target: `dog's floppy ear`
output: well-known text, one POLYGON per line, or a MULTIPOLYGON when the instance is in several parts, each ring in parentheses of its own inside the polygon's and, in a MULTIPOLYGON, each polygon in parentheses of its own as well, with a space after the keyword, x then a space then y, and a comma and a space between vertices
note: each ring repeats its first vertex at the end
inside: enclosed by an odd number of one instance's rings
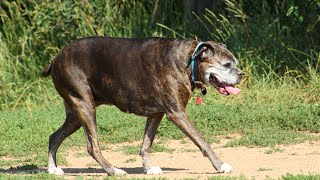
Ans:
POLYGON ((199 49, 195 52, 194 57, 200 57, 201 59, 205 59, 209 57, 214 55, 214 48, 209 44, 204 43, 198 48, 199 49))

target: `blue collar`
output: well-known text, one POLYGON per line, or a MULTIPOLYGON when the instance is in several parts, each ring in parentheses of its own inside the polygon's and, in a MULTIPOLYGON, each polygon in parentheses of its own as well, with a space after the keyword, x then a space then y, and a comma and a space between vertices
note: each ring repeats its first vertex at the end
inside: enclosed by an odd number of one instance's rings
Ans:
POLYGON ((192 77, 192 81, 195 81, 194 74, 194 68, 195 58, 195 54, 198 49, 200 46, 201 44, 202 46, 203 42, 199 42, 194 50, 194 51, 191 57, 191 69, 192 77))

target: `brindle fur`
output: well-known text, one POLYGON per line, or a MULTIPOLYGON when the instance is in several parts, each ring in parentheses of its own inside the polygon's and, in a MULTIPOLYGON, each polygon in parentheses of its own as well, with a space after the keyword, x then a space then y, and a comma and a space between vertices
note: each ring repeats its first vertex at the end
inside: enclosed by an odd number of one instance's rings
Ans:
MULTIPOLYGON (((43 71, 44 76, 51 74, 56 89, 64 101, 66 112, 66 119, 63 125, 49 137, 49 153, 48 172, 58 174, 64 173, 56 164, 56 152, 63 140, 83 126, 87 140, 87 151, 102 167, 110 175, 122 175, 126 173, 114 167, 103 158, 99 147, 96 120, 96 106, 103 104, 111 104, 117 106, 121 111, 147 117, 141 153, 144 168, 147 173, 152 168, 149 156, 149 151, 162 118, 165 115, 191 139, 209 159, 216 170, 220 172, 229 172, 223 167, 223 161, 217 156, 195 128, 186 114, 186 106, 192 94, 190 77, 191 73, 189 66, 191 55, 197 45, 197 41, 159 38, 135 39, 96 37, 78 39, 64 48, 43 71)), ((206 53, 207 57, 200 57, 199 72, 199 81, 205 83, 204 72, 210 65, 219 63, 224 59, 229 59, 236 65, 236 59, 225 47, 212 41, 204 42, 203 51, 208 49, 211 51, 206 53)))

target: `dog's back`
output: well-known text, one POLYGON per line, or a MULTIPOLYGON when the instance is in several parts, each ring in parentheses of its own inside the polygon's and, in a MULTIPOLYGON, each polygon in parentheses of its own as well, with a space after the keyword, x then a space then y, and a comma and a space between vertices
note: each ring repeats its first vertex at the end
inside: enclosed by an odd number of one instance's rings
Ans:
MULTIPOLYGON (((136 39, 93 37, 76 40, 64 48, 54 59, 47 69, 43 70, 44 77, 51 73, 56 88, 61 96, 78 92, 71 92, 74 87, 83 84, 82 88, 89 87, 94 99, 96 105, 103 104, 115 104, 120 110, 146 116, 159 112, 164 112, 161 101, 162 94, 170 92, 170 86, 179 84, 175 83, 177 80, 187 85, 189 80, 187 76, 183 77, 182 71, 186 68, 187 58, 188 53, 178 54, 175 52, 187 51, 191 50, 187 48, 177 50, 180 41, 175 39, 156 38, 136 39)), ((187 99, 189 98, 191 91, 187 91, 187 99)))

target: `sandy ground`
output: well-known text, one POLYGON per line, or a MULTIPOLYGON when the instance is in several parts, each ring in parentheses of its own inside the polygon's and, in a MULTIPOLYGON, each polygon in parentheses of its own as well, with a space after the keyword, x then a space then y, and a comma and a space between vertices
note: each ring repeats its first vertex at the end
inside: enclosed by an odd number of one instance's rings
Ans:
MULTIPOLYGON (((202 154, 193 143, 188 140, 181 141, 175 140, 164 143, 169 148, 174 149, 173 153, 163 152, 154 152, 151 157, 153 164, 161 167, 164 173, 160 175, 145 175, 142 168, 140 155, 125 155, 120 149, 124 146, 140 145, 140 142, 116 144, 110 145, 103 152, 104 157, 113 165, 124 170, 129 174, 125 177, 132 178, 152 178, 165 177, 171 179, 193 178, 204 179, 213 176, 239 176, 243 175, 248 178, 254 177, 256 179, 264 179, 268 177, 276 179, 288 173, 295 174, 320 174, 320 142, 318 141, 286 146, 278 146, 275 148, 266 148, 230 147, 222 147, 228 140, 222 140, 221 143, 211 145, 222 160, 233 166, 233 173, 223 174, 217 174, 208 159, 202 156, 202 154)), ((77 149, 68 150, 67 156, 68 166, 62 167, 65 172, 65 176, 69 179, 74 179, 78 176, 101 179, 107 175, 95 162, 91 157, 87 156, 85 148, 77 149)))

